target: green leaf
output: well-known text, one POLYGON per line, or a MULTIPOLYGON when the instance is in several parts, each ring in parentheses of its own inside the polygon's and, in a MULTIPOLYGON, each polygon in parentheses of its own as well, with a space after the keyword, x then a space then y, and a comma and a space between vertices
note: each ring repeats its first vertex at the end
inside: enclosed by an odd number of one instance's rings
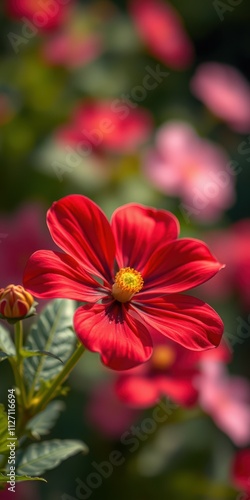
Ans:
MULTIPOLYGON (((47 482, 44 478, 38 477, 32 477, 24 475, 22 476, 16 475, 15 477, 15 481, 18 482, 29 481, 33 481, 35 480, 40 481, 47 482)), ((7 483, 8 480, 9 482, 9 477, 4 475, 0 473, 0 484, 3 483, 7 483)))
POLYGON ((48 434, 51 429, 54 425, 60 414, 65 408, 65 404, 61 401, 53 401, 48 405, 46 409, 31 419, 26 426, 26 430, 30 431, 32 435, 37 439, 42 435, 48 434))
POLYGON ((8 442, 7 439, 9 437, 8 430, 8 420, 7 415, 5 411, 4 405, 0 404, 0 454, 3 453, 4 453, 8 450, 7 445, 8 442))
POLYGON ((33 475, 42 474, 44 471, 52 469, 59 465, 62 461, 79 452, 87 453, 88 449, 86 445, 82 442, 77 440, 52 440, 40 443, 36 443, 29 446, 23 453, 17 469, 18 474, 24 474, 33 475))
POLYGON ((9 331, 5 329, 1 324, 0 326, 0 350, 7 354, 8 356, 12 356, 16 355, 16 351, 15 346, 12 339, 9 331))
POLYGON ((32 326, 31 330, 26 343, 25 348, 32 351, 44 351, 49 352, 56 357, 41 356, 41 357, 34 356, 24 360, 24 376, 29 386, 36 390, 39 388, 43 381, 48 381, 52 379, 64 368, 58 358, 64 363, 70 357, 76 346, 76 337, 73 331, 73 316, 75 309, 75 302, 70 300, 62 299, 56 299, 48 304, 38 319, 37 323, 32 326))

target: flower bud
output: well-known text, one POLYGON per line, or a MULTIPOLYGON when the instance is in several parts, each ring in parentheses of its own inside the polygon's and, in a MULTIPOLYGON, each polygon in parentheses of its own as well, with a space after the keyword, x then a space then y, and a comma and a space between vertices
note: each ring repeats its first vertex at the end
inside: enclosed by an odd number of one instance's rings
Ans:
POLYGON ((34 299, 33 296, 20 285, 16 285, 10 284, 4 289, 0 289, 0 315, 3 319, 12 320, 16 320, 24 318, 31 312, 33 312, 34 299))

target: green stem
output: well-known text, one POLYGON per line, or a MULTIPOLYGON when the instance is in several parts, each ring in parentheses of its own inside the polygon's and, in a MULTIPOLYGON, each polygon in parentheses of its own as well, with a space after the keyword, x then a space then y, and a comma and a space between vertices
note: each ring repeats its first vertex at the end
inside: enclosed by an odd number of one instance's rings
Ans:
POLYGON ((17 355, 17 360, 19 364, 22 360, 21 353, 23 345, 23 328, 22 321, 17 321, 15 324, 15 343, 17 355))
MULTIPOLYGON (((15 341, 17 356, 12 358, 9 358, 14 372, 16 386, 19 390, 18 403, 19 408, 18 421, 16 431, 16 435, 19 439, 23 434, 24 430, 27 423, 33 416, 45 408, 56 392, 57 388, 61 386, 73 369, 84 352, 85 348, 82 344, 78 344, 77 348, 70 358, 68 359, 61 372, 56 376, 48 390, 41 398, 37 405, 35 405, 32 412, 32 408, 27 408, 26 403, 26 392, 23 380, 23 360, 22 356, 23 334, 21 321, 15 324, 15 341)), ((3 459, 0 465, 0 470, 5 468, 8 458, 7 454, 3 459)))
POLYGON ((41 398, 37 405, 34 408, 36 414, 44 409, 44 408, 52 398, 57 388, 61 386, 73 369, 84 352, 86 348, 81 344, 79 344, 76 350, 73 354, 68 360, 64 366, 61 372, 56 376, 48 390, 41 398))

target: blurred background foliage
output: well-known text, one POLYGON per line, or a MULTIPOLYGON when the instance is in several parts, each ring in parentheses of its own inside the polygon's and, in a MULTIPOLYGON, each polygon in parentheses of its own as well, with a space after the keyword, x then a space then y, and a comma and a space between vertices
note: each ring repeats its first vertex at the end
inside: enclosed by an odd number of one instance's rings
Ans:
MULTIPOLYGON (((190 81, 201 63, 212 61, 232 65, 249 81, 250 33, 249 29, 250 13, 248 2, 244 0, 224 12, 222 21, 212 0, 195 1, 171 0, 171 4, 179 12, 194 47, 195 55, 192 62, 185 68, 172 68, 152 54, 139 36, 126 0, 77 1, 72 7, 74 12, 66 15, 65 30, 80 40, 96 36, 96 48, 79 62, 73 63, 73 46, 65 51, 60 62, 50 61, 48 55, 53 53, 49 43, 58 27, 48 30, 25 31, 30 37, 23 36, 24 22, 15 15, 11 15, 11 9, 6 0, 1 3, 0 146, 1 161, 0 204, 0 250, 2 263, 0 269, 0 287, 15 279, 20 282, 26 257, 35 250, 50 245, 45 226, 46 211, 54 200, 71 193, 80 193, 90 197, 100 205, 109 217, 119 205, 132 201, 173 211, 181 222, 182 235, 209 240, 210 232, 228 230, 238 221, 249 218, 250 153, 241 154, 240 143, 248 140, 250 130, 240 134, 215 117, 190 91, 190 81), (215 220, 205 221, 186 218, 180 208, 180 198, 159 190, 144 173, 143 162, 148 150, 153 147, 158 127, 173 120, 185 121, 193 126, 199 136, 220 145, 239 166, 241 174, 236 177, 236 201, 215 220), (142 102, 137 101, 137 109, 144 108, 149 114, 153 124, 144 141, 132 148, 103 148, 82 157, 80 163, 65 164, 66 145, 56 139, 58 130, 72 123, 75 109, 88 99, 95 101, 120 99, 123 94, 131 96, 131 90, 143 82, 146 67, 155 68, 158 63, 169 75, 153 90, 148 91, 142 102), (27 206, 36 219, 27 217, 27 206), (63 170, 56 169, 55 162, 64 165, 63 170), (24 38, 15 40, 13 33, 24 38)), ((113 375, 102 367, 97 356, 87 353, 70 378, 70 392, 67 398, 67 410, 61 415, 51 437, 82 438, 90 448, 89 456, 76 456, 46 474, 47 484, 35 485, 22 494, 20 486, 20 498, 33 498, 50 500, 76 498, 149 500, 172 499, 198 500, 239 499, 230 479, 230 463, 237 447, 200 409, 176 410, 165 425, 161 426, 141 444, 135 453, 130 453, 117 436, 108 435, 87 415, 93 389, 104 379, 111 380, 113 375), (114 449, 120 450, 126 460, 88 496, 84 492, 76 496, 76 478, 84 479, 94 470, 92 463, 105 461, 114 449)), ((222 316, 227 334, 231 338, 238 333, 239 317, 248 324, 249 304, 244 303, 238 289, 232 285, 231 297, 208 295, 208 300, 222 316)), ((250 342, 247 336, 244 342, 231 342, 234 356, 229 368, 231 373, 250 378, 250 342)), ((2 364, 0 394, 5 402, 10 380, 8 367, 2 364)), ((248 244, 244 276, 249 291, 250 244, 245 233, 241 245, 248 244)), ((153 411, 149 408, 144 414, 140 412, 133 417, 135 422, 140 422, 153 411)), ((99 419, 106 412, 100 404, 99 419)), ((114 405, 113 419, 120 417, 114 405)), ((201 297, 207 297, 206 291, 200 291, 201 297)), ((239 251, 237 264, 242 263, 239 251)))

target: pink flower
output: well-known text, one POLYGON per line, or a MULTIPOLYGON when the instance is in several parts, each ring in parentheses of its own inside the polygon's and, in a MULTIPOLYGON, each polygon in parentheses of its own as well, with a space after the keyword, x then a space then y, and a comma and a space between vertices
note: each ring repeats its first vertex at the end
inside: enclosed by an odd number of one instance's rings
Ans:
POLYGON ((246 379, 236 376, 229 376, 223 363, 207 359, 201 362, 201 375, 197 377, 196 385, 199 391, 199 402, 204 411, 211 416, 218 427, 222 429, 231 439, 237 446, 244 446, 250 442, 250 384, 246 379))
POLYGON ((233 204, 234 199, 233 176, 229 167, 229 159, 225 151, 220 147, 207 140, 200 138, 192 127, 183 122, 171 122, 160 128, 156 136, 156 147, 147 153, 143 167, 144 172, 153 184, 160 190, 167 194, 180 197, 182 201, 180 209, 188 219, 193 218, 203 221, 213 221, 219 218, 222 212, 233 204))
POLYGON ((236 453, 232 466, 232 480, 236 487, 246 492, 246 494, 242 500, 250 500, 250 448, 241 450, 236 453))
POLYGON ((80 195, 69 195, 54 203, 47 215, 47 221, 51 236, 62 252, 54 252, 43 250, 34 253, 28 261, 24 275, 24 285, 35 297, 50 298, 67 298, 87 303, 77 309, 74 316, 74 328, 80 340, 89 350, 100 353, 103 363, 116 370, 128 369, 147 361, 152 354, 152 339, 156 333, 171 339, 192 350, 208 349, 220 344, 223 331, 223 323, 215 311, 206 304, 192 296, 185 295, 181 293, 209 279, 223 267, 201 241, 189 238, 178 239, 179 225, 175 216, 168 212, 132 203, 121 207, 114 212, 110 224, 103 212, 92 200, 80 195))
POLYGON ((175 69, 182 69, 188 66, 192 62, 194 55, 194 51, 192 43, 187 34, 183 26, 181 18, 175 9, 168 3, 161 0, 131 0, 129 5, 132 18, 140 36, 153 55, 161 60, 165 64, 175 69))
POLYGON ((98 151, 104 150, 119 153, 131 152, 136 150, 139 146, 148 139, 152 129, 152 122, 151 115, 145 110, 141 108, 135 109, 131 109, 125 105, 121 106, 116 106, 116 100, 112 101, 87 101, 77 108, 69 125, 63 126, 57 130, 56 139, 61 142, 84 149, 90 152, 93 150, 98 151))
POLYGON ((191 88, 195 96, 199 98, 214 114, 227 122, 230 127, 238 132, 245 133, 250 132, 250 85, 240 72, 235 68, 229 65, 213 62, 205 63, 199 66, 191 82, 191 88))
POLYGON ((207 284, 202 285, 201 290, 205 292, 208 296, 218 299, 226 300, 236 292, 244 309, 249 310, 250 306, 250 219, 243 219, 233 224, 227 229, 222 229, 208 233, 206 237, 206 240, 219 259, 222 259, 226 266, 222 276, 216 276, 212 288, 207 284))
POLYGON ((90 425, 94 427, 102 434, 106 437, 115 439, 120 437, 137 419, 139 415, 138 411, 129 407, 120 401, 116 395, 114 388, 114 382, 107 380, 108 381, 99 382, 92 391, 86 410, 85 415, 90 425))
POLYGON ((71 6, 74 2, 74 0, 67 0, 67 2, 53 1, 55 2, 49 2, 45 0, 5 0, 7 12, 12 16, 16 17, 24 22, 23 17, 25 17, 25 23, 27 20, 37 29, 43 31, 51 30, 56 28, 62 24, 67 18, 71 6))
POLYGON ((25 265, 31 253, 37 250, 42 246, 46 245, 50 248, 54 247, 49 237, 46 226, 44 222, 43 209, 39 203, 34 203, 30 202, 23 205, 17 211, 12 214, 0 216, 0 254, 1 258, 0 279, 0 288, 8 285, 11 283, 21 283, 25 265))

